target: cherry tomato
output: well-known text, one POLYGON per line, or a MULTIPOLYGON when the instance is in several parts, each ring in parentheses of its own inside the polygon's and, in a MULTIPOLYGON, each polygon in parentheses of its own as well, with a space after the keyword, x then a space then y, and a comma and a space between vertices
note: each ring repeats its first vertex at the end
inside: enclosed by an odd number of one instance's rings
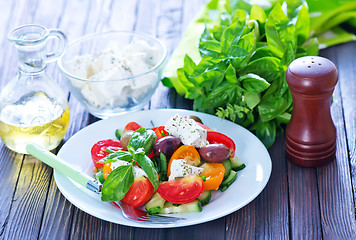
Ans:
POLYGON ((200 163, 200 157, 199 153, 195 148, 195 147, 187 145, 183 145, 177 149, 173 154, 168 164, 167 172, 167 176, 169 177, 171 172, 170 173, 171 164, 174 159, 183 159, 187 161, 187 165, 188 164, 195 166, 199 165, 200 163))
POLYGON ((131 186, 129 190, 126 194, 122 201, 135 208, 136 208, 146 203, 152 196, 154 192, 154 188, 149 180, 145 177, 142 177, 135 179, 131 186))
POLYGON ((140 128, 142 127, 142 126, 135 122, 130 122, 125 126, 124 131, 130 130, 135 131, 140 128))
POLYGON ((212 190, 218 190, 219 187, 222 182, 224 177, 225 169, 223 165, 219 163, 206 163, 201 166, 204 169, 200 175, 201 176, 205 176, 204 189, 205 191, 212 190))
POLYGON ((108 139, 106 140, 102 140, 95 143, 91 149, 91 156, 95 167, 99 168, 103 167, 104 164, 102 163, 98 163, 98 161, 110 154, 106 149, 108 149, 112 151, 119 151, 123 149, 120 141, 118 140, 112 139, 108 139))
POLYGON ((157 140, 159 140, 159 139, 169 135, 170 134, 166 131, 164 126, 161 126, 157 127, 151 129, 156 133, 157 137, 157 140))
POLYGON ((208 131, 207 134, 207 141, 211 144, 218 144, 220 143, 226 145, 230 150, 230 156, 231 158, 234 157, 236 147, 234 141, 229 137, 219 132, 212 131, 208 131))
POLYGON ((202 178, 197 176, 190 176, 182 178, 168 181, 160 183, 157 192, 166 200, 173 203, 178 204, 182 204, 190 202, 194 200, 204 191, 204 187, 202 178))

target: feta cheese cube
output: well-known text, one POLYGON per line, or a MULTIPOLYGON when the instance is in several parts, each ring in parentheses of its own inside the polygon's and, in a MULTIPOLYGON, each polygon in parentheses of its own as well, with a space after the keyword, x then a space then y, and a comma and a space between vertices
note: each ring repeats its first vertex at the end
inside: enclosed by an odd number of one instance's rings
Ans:
POLYGON ((197 148, 200 148, 209 144, 207 140, 207 130, 206 130, 201 127, 192 119, 187 119, 176 114, 176 115, 169 120, 165 125, 165 130, 170 134, 176 137, 179 137, 181 141, 183 144, 193 146, 197 148))
POLYGON ((187 164, 186 160, 182 159, 176 159, 172 161, 171 166, 171 173, 168 180, 173 180, 177 177, 183 177, 195 175, 199 176, 200 174, 204 169, 199 167, 197 167, 187 164))

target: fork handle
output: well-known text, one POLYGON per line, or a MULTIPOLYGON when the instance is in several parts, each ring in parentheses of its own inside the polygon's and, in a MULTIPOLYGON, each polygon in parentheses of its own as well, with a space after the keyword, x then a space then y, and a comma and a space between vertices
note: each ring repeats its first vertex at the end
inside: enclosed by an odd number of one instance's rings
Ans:
POLYGON ((88 185, 92 185, 96 181, 94 179, 77 170, 70 165, 66 162, 56 155, 48 151, 37 145, 33 144, 28 144, 26 147, 26 151, 30 154, 43 162, 54 169, 67 176, 84 187, 89 188, 88 185))

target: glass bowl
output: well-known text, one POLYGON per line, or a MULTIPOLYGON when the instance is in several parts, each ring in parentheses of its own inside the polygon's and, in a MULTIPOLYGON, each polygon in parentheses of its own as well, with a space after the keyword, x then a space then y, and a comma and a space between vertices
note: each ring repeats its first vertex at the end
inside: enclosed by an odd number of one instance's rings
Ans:
POLYGON ((158 39, 143 33, 121 31, 98 33, 85 36, 78 39, 69 44, 68 48, 64 55, 58 60, 58 65, 71 92, 88 111, 88 112, 97 117, 103 119, 111 117, 125 111, 134 111, 143 108, 148 102, 155 91, 161 79, 164 64, 167 54, 166 48, 158 39))

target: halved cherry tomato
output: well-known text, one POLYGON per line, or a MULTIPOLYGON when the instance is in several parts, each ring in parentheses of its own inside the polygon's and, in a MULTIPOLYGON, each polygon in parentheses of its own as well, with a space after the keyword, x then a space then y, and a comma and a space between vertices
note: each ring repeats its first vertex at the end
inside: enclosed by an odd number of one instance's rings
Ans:
POLYGON ((124 131, 130 130, 135 131, 140 128, 142 127, 142 126, 135 122, 130 122, 125 126, 124 131))
POLYGON ((197 176, 190 176, 182 178, 168 181, 160 183, 157 192, 166 200, 173 203, 178 204, 182 204, 190 202, 194 200, 204 191, 204 187, 202 178, 197 176))
POLYGON ((135 179, 131 186, 129 190, 126 194, 122 201, 135 208, 140 206, 146 203, 152 196, 154 192, 154 188, 148 178, 142 176, 142 177, 135 179))
POLYGON ((220 163, 206 163, 201 166, 201 167, 205 169, 201 172, 200 176, 205 176, 206 179, 204 183, 204 191, 213 190, 218 190, 219 187, 223 180, 225 170, 224 166, 220 163))
POLYGON ((157 140, 159 140, 159 139, 169 135, 170 134, 166 131, 164 126, 161 126, 157 127, 151 129, 156 133, 157 137, 157 140))
POLYGON ((167 176, 169 177, 171 172, 170 170, 172 162, 175 159, 183 159, 187 161, 187 165, 188 164, 195 166, 199 165, 200 163, 200 157, 199 153, 195 148, 194 146, 184 145, 183 145, 177 149, 173 154, 168 164, 167 172, 167 176))
POLYGON ((111 166, 111 162, 109 163, 105 163, 103 167, 103 176, 105 180, 110 173, 112 171, 111 166))
POLYGON ((208 131, 207 134, 207 141, 211 144, 215 144, 220 143, 226 145, 230 150, 230 156, 231 158, 234 157, 236 147, 234 141, 229 137, 219 132, 212 131, 208 131))
POLYGON ((95 167, 99 168, 103 167, 104 164, 102 163, 98 163, 98 161, 110 154, 106 149, 108 149, 112 151, 119 151, 123 149, 121 144, 120 140, 110 139, 106 139, 108 140, 102 140, 95 143, 91 149, 91 156, 95 167))

